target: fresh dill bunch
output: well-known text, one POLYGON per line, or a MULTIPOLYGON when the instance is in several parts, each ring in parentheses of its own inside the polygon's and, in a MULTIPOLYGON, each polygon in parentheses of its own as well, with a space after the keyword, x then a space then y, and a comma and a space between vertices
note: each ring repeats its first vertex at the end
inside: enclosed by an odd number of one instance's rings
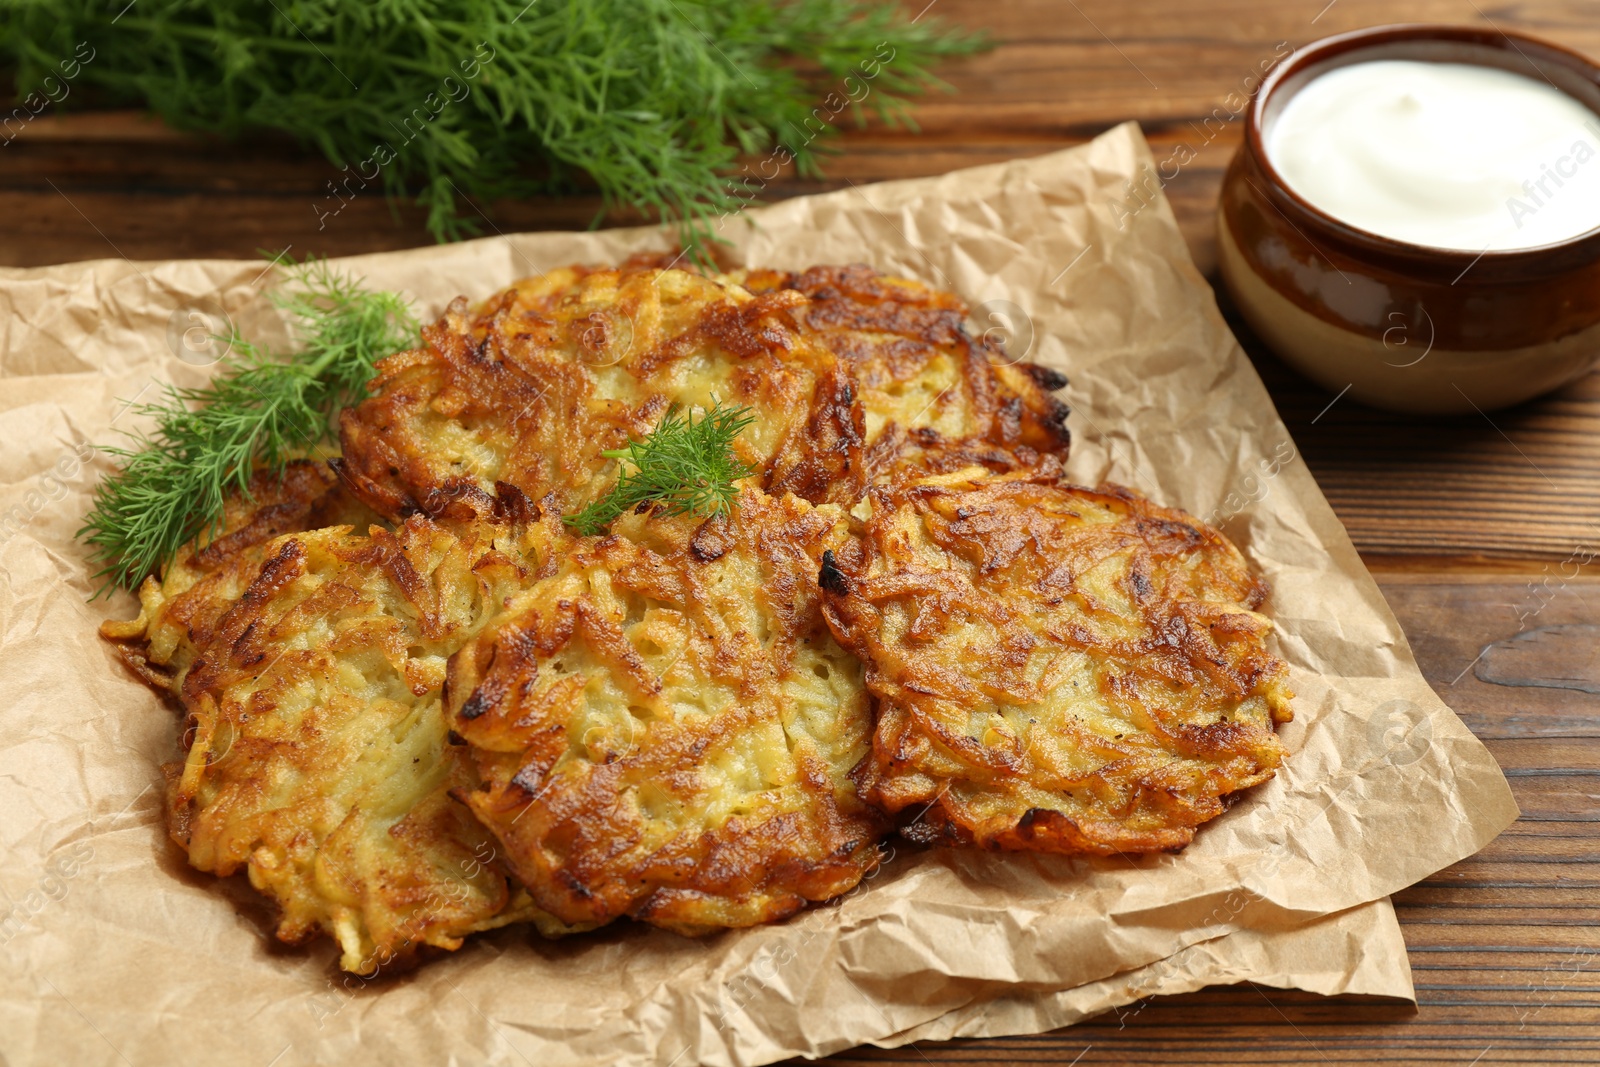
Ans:
POLYGON ((260 131, 281 131, 322 152, 331 163, 325 195, 308 206, 326 226, 348 200, 361 195, 415 196, 438 240, 476 231, 477 206, 461 211, 463 194, 478 202, 593 186, 608 210, 627 208, 686 224, 684 235, 694 247, 715 234, 716 220, 744 206, 791 160, 802 175, 815 175, 825 143, 845 121, 863 122, 868 115, 910 128, 906 97, 944 85, 931 72, 937 61, 986 47, 981 37, 951 31, 936 18, 873 0, 307 0, 279 4, 248 0, 139 0, 136 6, 95 0, 0 0, 0 64, 14 69, 18 98, 55 86, 48 98, 70 108, 84 102, 147 106, 174 127, 237 138, 260 131))
POLYGON ((733 441, 755 419, 748 406, 722 407, 718 400, 699 419, 677 407, 670 408, 655 430, 641 440, 630 439, 626 448, 603 451, 602 456, 627 462, 611 492, 562 521, 587 537, 602 534, 614 520, 641 505, 661 505, 668 516, 687 514, 699 516, 726 515, 731 511, 738 492, 734 482, 755 472, 732 452, 733 441))
POLYGON ((101 584, 96 596, 120 586, 131 589, 170 560, 184 543, 217 527, 230 489, 248 492, 248 482, 259 469, 281 472, 291 460, 307 454, 331 435, 336 410, 364 396, 376 361, 413 343, 418 327, 406 301, 395 293, 366 291, 354 280, 332 271, 323 260, 292 267, 290 285, 273 296, 275 304, 290 316, 297 351, 280 357, 233 333, 223 372, 202 388, 167 386, 160 401, 135 405, 133 412, 156 421, 152 430, 134 435, 132 447, 103 449, 122 460, 120 470, 101 481, 79 537, 91 547, 90 561, 101 584))

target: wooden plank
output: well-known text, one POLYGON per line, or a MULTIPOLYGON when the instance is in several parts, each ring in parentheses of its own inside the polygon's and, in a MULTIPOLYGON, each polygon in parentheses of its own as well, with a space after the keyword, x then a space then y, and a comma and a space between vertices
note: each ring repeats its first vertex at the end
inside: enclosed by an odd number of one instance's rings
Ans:
POLYGON ((1363 553, 1516 556, 1561 563, 1600 555, 1600 500, 1592 491, 1600 472, 1600 452, 1593 445, 1600 428, 1600 375, 1591 374, 1558 393, 1508 411, 1432 419, 1379 412, 1336 398, 1332 392, 1309 385, 1264 351, 1240 322, 1232 323, 1251 353, 1309 467, 1363 553))

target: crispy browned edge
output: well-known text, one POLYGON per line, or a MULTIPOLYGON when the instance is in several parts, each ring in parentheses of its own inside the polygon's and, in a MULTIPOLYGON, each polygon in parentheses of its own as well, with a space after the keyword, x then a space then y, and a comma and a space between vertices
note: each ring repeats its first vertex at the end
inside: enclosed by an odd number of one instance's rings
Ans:
MULTIPOLYGON (((646 784, 688 806, 705 798, 695 770, 708 752, 724 752, 741 732, 775 712, 800 645, 826 632, 812 578, 824 546, 839 538, 837 513, 828 516, 793 497, 779 500, 749 491, 735 520, 657 520, 648 546, 618 535, 583 539, 571 548, 575 566, 604 569, 611 590, 688 616, 713 645, 700 661, 710 678, 743 695, 703 726, 664 722, 649 748, 629 746, 591 761, 563 762, 570 742, 567 715, 580 685, 574 675, 540 686, 550 664, 581 640, 635 699, 648 703, 662 687, 615 620, 584 595, 574 596, 558 583, 537 599, 519 598, 516 614, 469 644, 451 660, 446 702, 455 729, 470 746, 484 786, 461 796, 506 845, 508 857, 540 906, 567 923, 600 923, 625 915, 688 934, 779 919, 855 887, 879 862, 877 844, 889 824, 881 812, 858 800, 843 773, 808 754, 804 736, 787 738, 799 773, 802 809, 758 811, 699 832, 680 832, 646 855, 628 851, 651 833, 652 819, 626 799, 646 784), (713 618, 702 574, 735 553, 762 560, 771 639, 752 654, 752 635, 713 618)), ((864 692, 856 710, 868 730, 870 714, 864 692)))
POLYGON ((878 703, 872 757, 855 772, 863 797, 901 815, 902 835, 926 844, 1107 854, 1180 849, 1192 840, 1195 827, 1221 814, 1238 792, 1270 779, 1284 751, 1272 727, 1291 718, 1286 667, 1264 644, 1269 624, 1253 614, 1269 591, 1222 534, 1179 510, 1161 507, 1117 485, 1091 490, 1066 483, 1058 466, 1049 463, 1039 470, 991 478, 967 489, 920 485, 910 479, 874 490, 874 517, 866 524, 860 556, 825 560, 818 582, 827 595, 824 611, 838 639, 866 662, 868 684, 878 703), (1213 772, 1175 791, 1169 765, 1103 737, 1107 760, 1073 789, 1136 798, 1129 811, 1077 819, 1018 797, 1002 827, 994 825, 993 802, 1040 770, 1026 752, 1000 753, 942 722, 937 709, 945 694, 989 686, 1014 686, 1043 637, 1028 624, 1049 609, 1056 574, 1077 574, 1107 554, 1106 538, 1115 538, 1133 551, 1127 581, 1146 636, 1127 649, 1100 642, 1086 626, 1052 636, 1054 644, 1116 657, 1127 670, 1101 684, 1114 686, 1114 698, 1138 707, 1165 751, 1212 764, 1213 772), (1273 720, 1263 728, 1236 721, 1194 725, 1174 720, 1140 690, 1164 678, 1187 678, 1230 701, 1264 696, 1273 720), (894 520, 909 507, 957 566, 933 573, 894 569, 905 550, 895 539, 894 520), (937 637, 961 618, 980 618, 996 628, 994 646, 953 663, 942 659, 937 637), (1113 527, 1055 528, 1040 505, 1092 499, 1123 515, 1113 527), (915 631, 891 650, 880 641, 881 603, 909 599, 916 602, 915 631), (964 764, 970 777, 928 771, 951 759, 964 764), (962 784, 984 783, 982 801, 963 802, 962 784))

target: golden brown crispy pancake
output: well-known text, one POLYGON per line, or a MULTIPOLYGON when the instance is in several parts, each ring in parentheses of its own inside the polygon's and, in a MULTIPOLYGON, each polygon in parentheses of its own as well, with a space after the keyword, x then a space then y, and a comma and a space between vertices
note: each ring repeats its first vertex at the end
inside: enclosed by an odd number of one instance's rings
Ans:
POLYGON ((859 385, 869 481, 883 480, 898 468, 954 469, 978 462, 1000 471, 1032 462, 1038 454, 1065 455, 1069 442, 1066 406, 1052 394, 1067 383, 1056 371, 1020 360, 964 328, 968 307, 957 297, 917 282, 883 275, 865 266, 817 266, 798 273, 754 269, 727 276, 755 293, 800 292, 808 299, 790 313, 804 335, 836 354, 859 385))
POLYGON ((127 656, 149 681, 166 681, 187 710, 186 759, 168 769, 169 830, 196 868, 227 876, 240 868, 281 908, 277 936, 294 943, 322 930, 340 941, 344 969, 366 972, 410 956, 423 943, 454 949, 466 933, 540 916, 507 875, 491 836, 449 792, 469 782, 448 743, 440 698, 447 657, 530 578, 524 567, 547 555, 537 531, 494 530, 503 552, 471 528, 448 532, 419 515, 391 533, 375 525, 363 536, 345 524, 307 531, 293 527, 359 509, 325 494, 333 480, 323 467, 303 463, 282 481, 257 477, 253 503, 233 500, 225 532, 203 549, 184 551, 161 582, 151 578, 141 591, 143 614, 133 623, 107 625, 106 636, 133 644, 127 656))
POLYGON ((807 481, 815 489, 828 490, 852 447, 848 399, 842 428, 824 415, 815 430, 831 438, 814 444, 808 436, 814 394, 825 410, 849 384, 836 381, 833 354, 797 335, 786 314, 806 299, 794 291, 754 296, 682 270, 585 271, 575 267, 519 283, 474 311, 461 299, 424 332, 425 347, 383 360, 367 401, 343 413, 341 474, 362 498, 391 519, 418 512, 458 520, 525 516, 533 505, 557 515, 574 512, 609 489, 617 466, 599 454, 651 433, 672 404, 709 408, 714 401, 751 407, 757 418, 739 440, 742 458, 763 470, 776 459, 786 470, 813 456, 838 456, 807 481))
POLYGON ((596 924, 624 914, 685 933, 769 921, 850 889, 876 864, 885 819, 858 799, 848 774, 866 754, 871 715, 858 664, 834 643, 820 617, 815 578, 823 553, 845 544, 845 517, 832 505, 814 508, 792 494, 780 500, 746 490, 732 520, 628 516, 608 535, 571 544, 557 573, 516 598, 502 619, 451 660, 447 702, 455 729, 470 745, 485 787, 464 795, 474 812, 497 835, 514 870, 540 906, 568 924, 596 924))
POLYGON ((1036 471, 994 476, 978 468, 875 488, 860 557, 839 555, 821 570, 827 619, 841 643, 861 657, 878 708, 872 755, 858 776, 864 797, 903 817, 902 833, 918 841, 1059 852, 1116 853, 1180 848, 1191 840, 1196 826, 1222 813, 1230 795, 1270 778, 1284 753, 1272 727, 1290 717, 1285 666, 1265 649, 1270 622, 1255 611, 1267 593, 1223 536, 1190 517, 1112 487, 1097 491, 1069 486, 1050 463, 1036 471))

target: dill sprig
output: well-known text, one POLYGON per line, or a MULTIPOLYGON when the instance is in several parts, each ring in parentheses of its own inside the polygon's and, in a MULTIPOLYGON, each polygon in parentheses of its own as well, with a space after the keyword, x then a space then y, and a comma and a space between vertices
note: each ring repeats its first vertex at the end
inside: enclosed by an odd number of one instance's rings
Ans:
POLYGON ((415 195, 439 240, 476 231, 477 207, 461 212, 461 193, 477 201, 573 190, 591 180, 609 210, 622 206, 690 224, 685 235, 694 242, 712 236, 715 218, 741 208, 791 157, 802 176, 816 174, 820 148, 843 122, 872 116, 912 129, 905 98, 943 84, 930 72, 935 62, 984 47, 983 40, 880 0, 333 0, 142 0, 134 6, 100 0, 10 0, 0 6, 0 65, 14 68, 19 97, 55 86, 50 100, 144 105, 175 127, 235 138, 266 129, 286 133, 323 153, 336 170, 312 210, 328 225, 349 198, 383 191, 391 197, 415 195), (73 73, 71 95, 59 91, 64 69, 73 73))
POLYGON ((103 449, 122 460, 121 469, 98 484, 92 509, 77 535, 89 544, 100 595, 120 586, 130 588, 165 564, 188 540, 217 528, 230 489, 245 491, 257 470, 282 471, 290 460, 307 454, 330 436, 336 410, 363 395, 376 361, 413 343, 418 328, 407 303, 395 293, 366 291, 354 280, 332 271, 324 261, 309 261, 292 269, 290 286, 274 294, 274 302, 291 317, 298 350, 286 355, 274 355, 233 332, 223 372, 202 388, 167 386, 160 401, 135 405, 132 412, 156 420, 153 430, 134 434, 132 447, 103 449))
POLYGON ((610 493, 562 520, 585 536, 602 534, 616 518, 641 505, 660 505, 667 516, 686 514, 705 516, 729 514, 738 492, 734 482, 755 472, 733 453, 731 444, 755 418, 746 406, 723 408, 718 400, 698 419, 675 406, 669 410, 653 432, 640 440, 630 439, 626 448, 602 451, 603 456, 626 463, 610 493))

